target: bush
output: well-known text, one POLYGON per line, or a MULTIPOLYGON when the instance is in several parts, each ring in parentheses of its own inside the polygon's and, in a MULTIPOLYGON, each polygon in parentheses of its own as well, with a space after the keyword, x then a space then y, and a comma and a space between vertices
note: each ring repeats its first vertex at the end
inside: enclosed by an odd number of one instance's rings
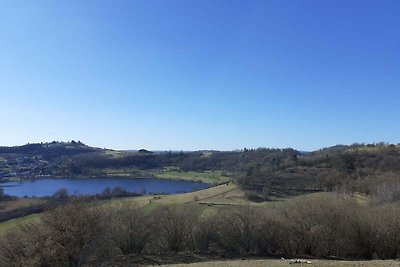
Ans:
POLYGON ((358 258, 367 259, 372 259, 375 253, 378 246, 378 240, 379 222, 375 216, 371 216, 371 214, 374 214, 377 210, 365 207, 358 207, 353 209, 347 213, 347 218, 345 218, 345 224, 343 228, 344 229, 348 244, 348 247, 344 247, 351 253, 347 253, 346 257, 358 258))
POLYGON ((67 203, 43 214, 41 223, 22 225, 16 230, 0 238, 0 266, 63 266, 102 265, 110 263, 117 255, 130 260, 137 254, 168 252, 176 253, 185 251, 234 255, 253 254, 269 254, 280 255, 371 259, 377 257, 385 259, 400 257, 400 203, 396 202, 379 205, 375 202, 370 205, 358 205, 349 194, 317 193, 288 200, 278 205, 261 207, 247 206, 235 206, 221 208, 220 212, 199 218, 200 213, 193 205, 159 206, 150 212, 127 202, 114 203, 109 206, 90 206, 74 198, 67 203))
POLYGON ((57 207, 53 211, 46 213, 43 217, 43 226, 49 239, 49 244, 55 257, 60 265, 67 263, 70 266, 80 266, 88 260, 89 256, 93 255, 98 246, 101 242, 103 237, 105 225, 103 213, 100 208, 92 207, 88 207, 83 203, 78 200, 74 200, 64 206, 57 207))
POLYGON ((7 233, 0 238, 0 266, 51 266, 51 263, 55 262, 56 258, 52 255, 48 245, 48 240, 46 231, 41 224, 24 224, 19 226, 16 230, 7 233))
POLYGON ((151 232, 149 218, 142 209, 128 202, 120 202, 117 206, 113 206, 109 208, 110 222, 110 238, 115 246, 117 248, 121 251, 123 255, 128 255, 142 252, 145 247, 150 241, 152 230, 151 232))
POLYGON ((215 216, 208 216, 200 219, 195 225, 193 233, 195 245, 196 250, 197 250, 204 253, 204 252, 208 252, 211 245, 211 244, 216 242, 217 238, 217 227, 216 225, 217 221, 215 216))
POLYGON ((332 193, 323 193, 304 196, 286 202, 276 209, 274 217, 267 225, 270 229, 270 233, 266 234, 271 244, 274 252, 295 255, 308 255, 322 257, 336 256, 337 257, 358 256, 365 253, 360 251, 362 244, 358 243, 372 237, 368 235, 367 227, 372 221, 364 217, 364 211, 365 207, 359 206, 347 195, 332 193), (356 235, 360 232, 360 236, 356 235))
POLYGON ((383 206, 378 210, 375 216, 379 219, 379 225, 377 237, 378 239, 377 253, 380 258, 387 259, 395 259, 400 257, 400 203, 391 203, 383 206))
POLYGON ((197 215, 194 211, 187 207, 163 206, 159 206, 152 212, 152 227, 155 238, 155 246, 163 251, 176 252, 187 250, 194 250, 193 232, 197 220, 197 215))
POLYGON ((52 196, 53 201, 57 203, 66 203, 68 201, 69 197, 69 195, 67 189, 63 188, 55 192, 52 196))
POLYGON ((230 210, 226 210, 219 214, 217 224, 217 243, 228 253, 243 253, 255 252, 257 249, 258 240, 260 231, 261 230, 260 215, 257 210, 249 206, 240 207, 230 210))

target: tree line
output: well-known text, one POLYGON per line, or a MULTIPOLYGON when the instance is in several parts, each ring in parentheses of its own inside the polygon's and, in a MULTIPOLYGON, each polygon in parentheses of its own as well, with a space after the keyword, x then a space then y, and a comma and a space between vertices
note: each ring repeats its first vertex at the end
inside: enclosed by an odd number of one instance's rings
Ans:
POLYGON ((185 205, 159 206, 149 210, 124 201, 108 205, 88 204, 76 199, 43 214, 40 223, 23 224, 17 230, 2 236, 0 242, 0 265, 5 266, 104 266, 118 263, 127 264, 135 258, 147 255, 167 253, 192 253, 225 257, 236 257, 244 255, 257 255, 277 257, 295 257, 302 256, 341 259, 392 259, 400 256, 400 202, 391 199, 379 200, 375 198, 368 203, 358 204, 351 195, 334 193, 318 193, 303 196, 272 206, 235 206, 222 208, 218 211, 203 214, 200 206, 185 205))

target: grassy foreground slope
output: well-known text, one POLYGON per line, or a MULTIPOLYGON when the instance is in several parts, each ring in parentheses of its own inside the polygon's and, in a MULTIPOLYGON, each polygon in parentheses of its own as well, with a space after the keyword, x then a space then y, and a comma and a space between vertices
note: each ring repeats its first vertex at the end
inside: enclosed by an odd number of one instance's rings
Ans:
POLYGON ((318 260, 312 260, 312 264, 297 264, 291 265, 288 261, 278 260, 235 260, 231 261, 215 261, 198 263, 184 264, 163 265, 163 266, 176 267, 217 267, 221 266, 234 267, 277 267, 296 266, 300 267, 305 266, 332 267, 338 266, 341 267, 361 267, 359 266, 368 267, 391 267, 400 266, 400 261, 390 260, 384 260, 362 261, 340 261, 318 260))
POLYGON ((40 221, 40 214, 33 214, 29 215, 15 219, 10 220, 2 223, 0 223, 0 235, 2 235, 8 231, 12 230, 13 229, 19 225, 25 223, 35 223, 40 221))

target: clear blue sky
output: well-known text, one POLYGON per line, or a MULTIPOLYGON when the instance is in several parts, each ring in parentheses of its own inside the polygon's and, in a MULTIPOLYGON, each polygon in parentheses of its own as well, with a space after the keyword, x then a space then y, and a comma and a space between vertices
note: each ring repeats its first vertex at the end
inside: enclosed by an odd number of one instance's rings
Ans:
POLYGON ((181 150, 214 149, 229 150, 247 147, 292 147, 302 150, 311 150, 342 143, 385 141, 395 143, 400 142, 400 0, 344 0, 248 1, 222 0, 64 1, 2 0, 0 6, 0 145, 16 145, 25 143, 58 140, 80 140, 90 145, 118 149, 144 148, 166 150, 181 150))

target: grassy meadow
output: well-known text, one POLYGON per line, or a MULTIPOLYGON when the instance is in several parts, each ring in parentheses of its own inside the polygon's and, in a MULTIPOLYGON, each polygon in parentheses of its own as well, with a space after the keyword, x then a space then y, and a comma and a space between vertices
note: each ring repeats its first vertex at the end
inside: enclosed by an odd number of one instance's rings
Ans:
POLYGON ((15 219, 9 220, 0 224, 0 235, 2 235, 7 232, 12 230, 19 225, 25 223, 35 223, 40 221, 40 214, 33 214, 26 216, 15 219))
POLYGON ((161 171, 152 173, 156 178, 163 179, 177 179, 182 180, 199 181, 210 184, 215 184, 228 181, 231 179, 227 176, 223 174, 225 173, 221 171, 190 171, 186 172, 180 171, 173 169, 166 169, 161 171))
POLYGON ((152 178, 173 180, 177 180, 192 181, 201 182, 213 185, 229 181, 232 179, 223 172, 221 171, 179 171, 175 169, 171 169, 167 168, 163 170, 158 170, 146 171, 140 170, 133 168, 125 167, 127 168, 107 168, 103 170, 104 174, 108 177, 122 177, 145 178, 152 178))

